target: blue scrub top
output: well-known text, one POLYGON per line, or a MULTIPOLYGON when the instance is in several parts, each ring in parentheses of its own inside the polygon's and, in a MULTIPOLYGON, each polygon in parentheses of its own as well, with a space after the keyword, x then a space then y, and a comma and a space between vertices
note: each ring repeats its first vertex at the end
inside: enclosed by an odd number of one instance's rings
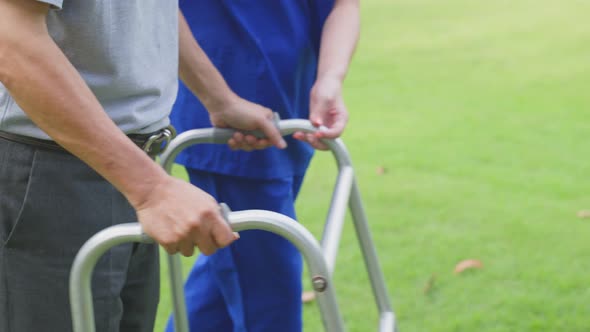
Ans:
MULTIPOLYGON (((263 105, 280 114, 281 119, 300 118, 309 119, 309 94, 316 76, 321 31, 325 20, 333 6, 334 0, 180 0, 180 7, 196 39, 234 92, 244 99, 263 105)), ((189 148, 179 155, 177 162, 191 168, 217 173, 251 178, 268 179, 303 175, 313 154, 313 149, 308 145, 287 136, 288 147, 284 150, 273 148, 252 152, 232 151, 225 145, 203 144, 189 148)), ((207 111, 199 101, 181 82, 177 98, 171 114, 172 123, 179 132, 197 128, 212 127, 207 111)))

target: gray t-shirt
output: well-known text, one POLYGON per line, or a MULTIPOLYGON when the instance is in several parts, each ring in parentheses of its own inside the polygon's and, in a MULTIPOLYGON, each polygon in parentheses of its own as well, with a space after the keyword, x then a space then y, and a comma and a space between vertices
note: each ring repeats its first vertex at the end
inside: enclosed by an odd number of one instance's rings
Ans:
MULTIPOLYGON (((126 133, 147 133, 163 128, 169 124, 168 116, 177 93, 178 65, 178 0, 36 0, 53 5, 54 9, 48 14, 47 23, 51 36, 76 68, 98 99, 105 110, 118 126, 126 133)), ((4 87, 0 83, 0 130, 28 136, 47 139, 47 135, 34 125, 9 95, 4 87)))

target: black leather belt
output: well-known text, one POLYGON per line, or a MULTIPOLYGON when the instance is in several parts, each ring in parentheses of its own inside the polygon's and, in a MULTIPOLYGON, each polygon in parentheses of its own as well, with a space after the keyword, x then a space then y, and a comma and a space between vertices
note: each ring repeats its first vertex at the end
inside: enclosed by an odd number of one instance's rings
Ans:
MULTIPOLYGON (((155 132, 146 134, 128 134, 127 137, 150 156, 155 157, 164 151, 170 142, 176 135, 176 130, 171 126, 167 127, 155 132)), ((14 142, 30 145, 46 149, 67 152, 63 147, 54 141, 41 139, 0 131, 0 137, 14 142)))

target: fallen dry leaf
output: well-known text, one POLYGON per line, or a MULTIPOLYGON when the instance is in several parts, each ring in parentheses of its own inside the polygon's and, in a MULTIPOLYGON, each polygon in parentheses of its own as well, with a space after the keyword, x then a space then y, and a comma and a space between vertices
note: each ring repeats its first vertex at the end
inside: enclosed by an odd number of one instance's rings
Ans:
POLYGON ((376 171, 377 175, 382 175, 386 173, 387 171, 387 170, 384 166, 380 166, 376 168, 376 171))
POLYGON ((577 216, 580 218, 590 218, 590 210, 580 210, 582 211, 578 211, 577 216))
POLYGON ((481 261, 474 259, 468 259, 460 262, 455 266, 454 272, 455 274, 459 274, 468 269, 474 269, 474 268, 478 269, 483 268, 483 265, 481 261))
POLYGON ((304 291, 302 294, 302 303, 309 303, 314 301, 316 296, 314 291, 304 291))

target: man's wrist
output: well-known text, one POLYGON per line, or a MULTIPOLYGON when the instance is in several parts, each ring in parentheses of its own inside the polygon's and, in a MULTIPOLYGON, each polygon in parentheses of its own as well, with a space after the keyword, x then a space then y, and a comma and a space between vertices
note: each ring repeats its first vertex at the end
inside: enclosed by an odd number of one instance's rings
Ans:
POLYGON ((130 203, 137 211, 149 202, 152 195, 158 187, 163 185, 170 180, 170 176, 159 165, 152 161, 148 167, 143 168, 142 174, 143 180, 131 183, 127 183, 124 189, 120 190, 130 203))

